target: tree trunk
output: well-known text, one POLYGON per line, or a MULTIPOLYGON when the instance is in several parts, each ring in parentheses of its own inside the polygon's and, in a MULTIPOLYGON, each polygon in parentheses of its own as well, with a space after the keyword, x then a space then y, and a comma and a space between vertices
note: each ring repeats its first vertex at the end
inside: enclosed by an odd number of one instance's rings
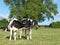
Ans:
POLYGON ((34 25, 35 29, 38 29, 38 21, 34 21, 34 25))

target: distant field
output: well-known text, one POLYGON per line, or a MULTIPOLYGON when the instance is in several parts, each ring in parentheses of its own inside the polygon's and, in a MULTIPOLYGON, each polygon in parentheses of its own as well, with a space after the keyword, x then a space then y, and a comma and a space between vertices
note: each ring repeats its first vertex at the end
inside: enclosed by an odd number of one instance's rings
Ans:
MULTIPOLYGON (((60 28, 58 29, 59 28, 52 29, 54 28, 46 28, 42 27, 37 30, 32 29, 34 30, 33 31, 32 35, 33 39, 31 40, 23 39, 25 38, 19 39, 19 30, 17 33, 17 40, 15 41, 13 40, 9 41, 9 32, 4 32, 1 28, 0 31, 0 45, 60 45, 60 28)), ((24 34, 23 33, 23 35, 24 35, 24 34)))

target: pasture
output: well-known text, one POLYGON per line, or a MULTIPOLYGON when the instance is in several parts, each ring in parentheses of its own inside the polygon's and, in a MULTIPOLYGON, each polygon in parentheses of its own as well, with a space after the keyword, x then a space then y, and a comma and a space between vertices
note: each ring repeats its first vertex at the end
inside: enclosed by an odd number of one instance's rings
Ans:
MULTIPOLYGON (((21 40, 19 37, 19 31, 17 31, 17 35, 15 36, 17 36, 17 40, 16 41, 12 40, 10 42, 9 37, 9 32, 4 32, 1 28, 0 31, 0 45, 60 45, 60 28, 49 28, 41 27, 37 30, 33 29, 32 34, 32 40, 28 40, 23 37, 21 40)), ((24 32, 23 35, 24 37, 24 32)))

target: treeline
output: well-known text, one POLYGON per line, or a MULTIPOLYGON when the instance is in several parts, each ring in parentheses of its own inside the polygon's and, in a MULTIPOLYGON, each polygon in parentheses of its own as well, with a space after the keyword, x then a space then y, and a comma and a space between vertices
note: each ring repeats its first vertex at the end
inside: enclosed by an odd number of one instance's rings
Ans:
POLYGON ((0 21, 0 28, 2 28, 7 27, 8 23, 7 19, 3 19, 1 20, 0 21))
POLYGON ((56 28, 60 28, 60 22, 54 22, 50 24, 49 27, 56 28))
POLYGON ((48 27, 51 28, 49 27, 54 28, 60 28, 60 22, 53 22, 49 25, 38 25, 38 27, 48 27))

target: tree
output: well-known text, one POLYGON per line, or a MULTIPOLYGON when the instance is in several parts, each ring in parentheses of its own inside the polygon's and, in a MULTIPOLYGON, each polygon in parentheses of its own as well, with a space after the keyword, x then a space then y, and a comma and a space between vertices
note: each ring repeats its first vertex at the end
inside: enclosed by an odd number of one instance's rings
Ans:
POLYGON ((8 23, 9 22, 5 19, 1 19, 3 20, 0 20, 0 28, 3 27, 7 27, 8 23))
POLYGON ((28 18, 32 18, 35 22, 36 25, 38 21, 44 21, 46 17, 47 18, 50 19, 50 18, 54 19, 53 18, 52 14, 56 15, 58 13, 57 10, 57 5, 52 2, 54 1, 50 0, 4 0, 4 1, 8 6, 9 4, 10 9, 10 13, 9 17, 11 18, 12 17, 17 17, 18 19, 22 19, 24 17, 28 18))

